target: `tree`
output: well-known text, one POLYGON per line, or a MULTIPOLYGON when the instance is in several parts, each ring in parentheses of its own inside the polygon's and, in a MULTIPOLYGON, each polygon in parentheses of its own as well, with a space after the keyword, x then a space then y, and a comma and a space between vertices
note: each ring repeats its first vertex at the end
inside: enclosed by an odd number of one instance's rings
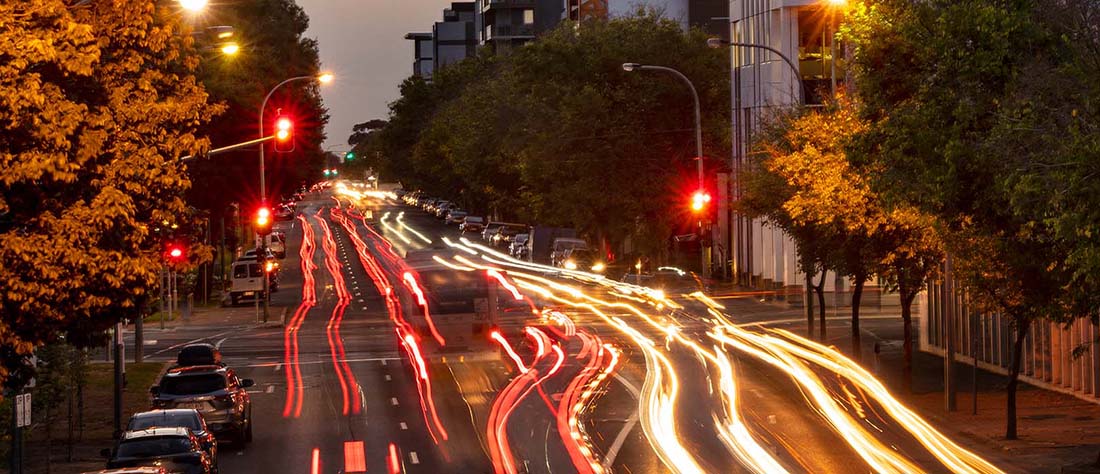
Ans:
POLYGON ((63 337, 76 346, 92 345, 119 317, 132 317, 156 282, 160 248, 150 232, 156 222, 176 221, 188 213, 181 195, 191 184, 177 158, 203 148, 207 143, 196 136, 197 128, 221 110, 208 102, 207 94, 192 74, 198 63, 189 33, 171 7, 150 1, 94 2, 71 8, 62 0, 36 0, 0 4, 0 74, 0 155, 0 211, 10 216, 13 225, 0 230, 0 379, 11 387, 20 387, 31 373, 25 359, 35 348, 63 337))
POLYGON ((1095 164, 1096 137, 1081 133, 1078 104, 1095 104, 1096 84, 1081 74, 1094 67, 1095 28, 1079 21, 1090 17, 1081 2, 1011 0, 914 2, 886 0, 855 6, 846 33, 854 47, 853 67, 862 117, 872 125, 850 150, 858 163, 876 170, 874 186, 892 201, 905 203, 935 218, 946 245, 956 259, 956 274, 981 311, 1005 315, 1013 321, 1016 331, 1007 392, 1006 438, 1017 438, 1015 403, 1022 347, 1034 320, 1063 322, 1094 313, 1100 308, 1093 283, 1074 251, 1090 248, 1088 235, 1097 222, 1092 211, 1074 214, 1073 209, 1097 208, 1096 193, 1077 193, 1095 185, 1083 183, 1091 172, 1081 159, 1095 164))

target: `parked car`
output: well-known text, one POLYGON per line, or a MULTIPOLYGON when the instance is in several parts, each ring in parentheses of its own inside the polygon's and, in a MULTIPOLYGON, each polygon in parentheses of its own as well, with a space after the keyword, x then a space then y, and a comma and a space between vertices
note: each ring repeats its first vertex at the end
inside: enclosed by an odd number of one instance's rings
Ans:
POLYGON ((286 235, 282 232, 272 232, 269 237, 268 247, 275 258, 284 259, 286 256, 286 235))
POLYGON ((191 408, 200 412, 204 417, 211 432, 221 438, 228 438, 237 443, 246 443, 252 440, 252 409, 250 397, 246 390, 255 384, 251 379, 239 379, 232 369, 216 365, 205 365, 201 366, 177 367, 169 369, 161 378, 158 384, 149 389, 153 396, 153 407, 158 408, 191 408))
POLYGON ((213 434, 208 430, 204 419, 198 411, 193 409, 169 409, 165 410, 154 410, 137 413, 131 416, 125 431, 135 431, 166 427, 180 427, 189 429, 199 441, 200 445, 210 458, 214 468, 214 472, 217 472, 217 442, 213 434))
POLYGON ((453 209, 448 211, 445 220, 445 224, 452 225, 461 225, 467 217, 467 212, 459 209, 453 209))
POLYGON ((504 223, 500 222, 488 222, 484 227, 481 234, 483 240, 489 242, 495 234, 504 223))
POLYGON ((529 239, 529 234, 525 233, 519 233, 521 234, 516 234, 509 246, 509 254, 513 257, 519 259, 526 259, 528 255, 528 248, 527 244, 529 239))
POLYGON ((471 216, 467 215, 463 221, 459 226, 459 230, 463 233, 470 232, 480 232, 483 230, 485 221, 483 217, 477 216, 471 216))
POLYGON ((436 204, 433 209, 433 213, 437 218, 442 219, 446 217, 446 212, 453 208, 457 207, 455 204, 449 201, 443 201, 436 204))
POLYGON ((568 270, 577 270, 601 274, 607 270, 607 263, 598 250, 594 249, 576 247, 567 250, 560 266, 568 270))
POLYGON ((550 256, 552 266, 561 267, 567 252, 575 248, 587 248, 587 243, 585 240, 576 238, 558 238, 553 240, 552 250, 550 256))
POLYGON ((527 226, 522 224, 503 224, 494 235, 491 242, 494 246, 507 248, 511 243, 514 237, 519 234, 527 231, 527 226))
POLYGON ((215 470, 212 460, 202 448, 198 439, 189 429, 180 427, 166 427, 124 432, 114 450, 105 449, 100 453, 109 459, 106 468, 115 468, 149 466, 161 466, 167 468, 169 472, 183 474, 213 474, 215 470))

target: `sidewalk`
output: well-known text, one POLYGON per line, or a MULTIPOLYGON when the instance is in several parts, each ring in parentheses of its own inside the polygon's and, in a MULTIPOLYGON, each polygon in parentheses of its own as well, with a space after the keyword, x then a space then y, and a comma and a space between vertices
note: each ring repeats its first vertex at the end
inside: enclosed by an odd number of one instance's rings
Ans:
MULTIPOLYGON (((1100 405, 1065 394, 1035 387, 1021 382, 1017 392, 1018 440, 1008 440, 1004 438, 1007 377, 981 370, 977 374, 977 414, 973 414, 973 367, 962 364, 956 365, 957 411, 946 412, 943 385, 944 358, 919 351, 915 339, 912 391, 907 387, 902 374, 904 361, 900 307, 885 306, 880 309, 862 308, 861 320, 879 319, 874 326, 863 324, 862 338, 864 365, 874 371, 893 394, 950 437, 1008 472, 1023 473, 1100 473, 1095 464, 1100 453, 1100 405), (896 325, 881 318, 897 316, 896 325)), ((804 310, 755 292, 749 295, 721 300, 731 315, 748 319, 802 320, 781 325, 801 335, 805 334, 804 310)), ((829 329, 827 343, 850 355, 850 307, 835 311, 826 295, 829 329)), ((726 293, 752 291, 730 287, 720 290, 726 293)), ((914 320, 914 333, 919 324, 914 320)))
MULTIPOLYGON (((185 327, 224 326, 226 327, 243 326, 282 327, 285 314, 289 309, 285 306, 277 306, 273 304, 269 307, 269 322, 263 323, 262 319, 262 307, 257 310, 254 304, 249 303, 236 306, 197 306, 186 318, 177 312, 172 319, 164 322, 165 329, 185 327)), ((159 329, 161 322, 155 317, 146 320, 144 324, 145 329, 159 329)), ((127 329, 133 330, 132 324, 127 329)))

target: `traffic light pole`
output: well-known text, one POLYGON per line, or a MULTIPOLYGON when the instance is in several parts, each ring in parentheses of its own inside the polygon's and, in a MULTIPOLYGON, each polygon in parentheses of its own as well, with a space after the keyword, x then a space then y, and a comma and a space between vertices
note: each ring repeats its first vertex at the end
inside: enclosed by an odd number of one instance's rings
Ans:
POLYGON ((264 137, 223 147, 212 149, 200 155, 189 155, 181 158, 180 161, 190 161, 199 158, 208 158, 211 156, 228 152, 273 140, 277 137, 274 135, 264 137))

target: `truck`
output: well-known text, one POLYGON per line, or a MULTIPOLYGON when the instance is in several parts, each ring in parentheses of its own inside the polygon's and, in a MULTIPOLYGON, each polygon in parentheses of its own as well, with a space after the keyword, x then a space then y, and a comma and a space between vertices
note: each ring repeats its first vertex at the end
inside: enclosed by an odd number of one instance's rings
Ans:
POLYGON ((576 238, 577 234, 575 229, 544 226, 532 226, 529 231, 528 246, 527 256, 529 261, 544 264, 552 264, 551 257, 554 241, 560 238, 576 238))

